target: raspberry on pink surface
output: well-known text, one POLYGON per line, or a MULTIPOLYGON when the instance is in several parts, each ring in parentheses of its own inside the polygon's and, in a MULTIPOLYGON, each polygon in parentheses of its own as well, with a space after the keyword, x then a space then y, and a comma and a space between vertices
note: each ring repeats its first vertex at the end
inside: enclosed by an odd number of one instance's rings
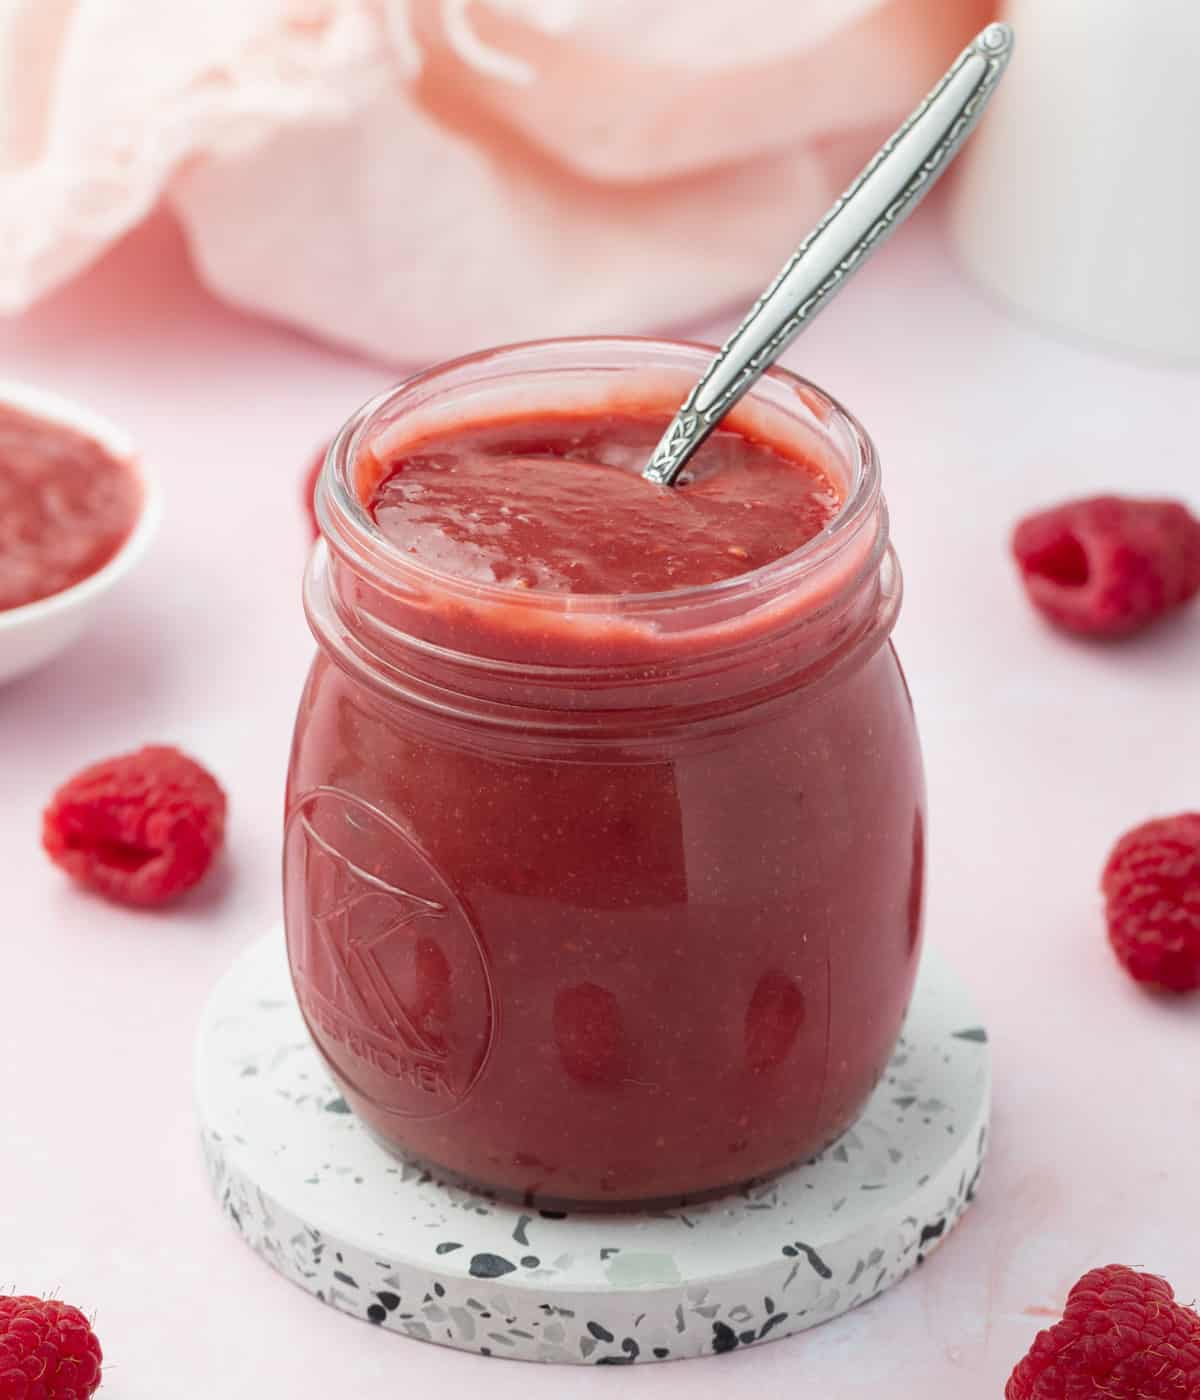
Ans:
POLYGON ((79 883, 113 901, 146 907, 164 904, 193 887, 209 870, 224 840, 226 797, 214 778, 202 767, 175 748, 150 745, 134 753, 102 761, 78 773, 56 792, 43 815, 43 845, 53 860, 79 883))
POLYGON ((1005 1400, 1196 1400, 1200 1395, 1200 1315, 1176 1302, 1171 1286, 1161 1278, 1120 1265, 1108 1265, 1086 1273, 1070 1291, 1062 1320, 1037 1336, 1028 1354, 1017 1364, 1005 1388, 1005 1400))
POLYGON ((102 1371, 102 1348, 86 1317, 77 1308, 55 1300, 44 1300, 27 1296, 0 1296, 0 1400, 87 1400, 100 1386, 102 1371))
POLYGON ((1091 637, 1116 637, 1134 633, 1187 603, 1200 591, 1200 522, 1180 502, 1101 496, 1066 503, 1025 517, 1016 527, 1011 546, 1030 600, 1050 622, 1068 631, 1091 637))
POLYGON ((1147 822, 1126 833, 1114 847, 1105 866, 1100 887, 1105 899, 1109 939, 1121 964, 1136 981, 1182 994, 1200 988, 1200 813, 1186 813, 1147 822))

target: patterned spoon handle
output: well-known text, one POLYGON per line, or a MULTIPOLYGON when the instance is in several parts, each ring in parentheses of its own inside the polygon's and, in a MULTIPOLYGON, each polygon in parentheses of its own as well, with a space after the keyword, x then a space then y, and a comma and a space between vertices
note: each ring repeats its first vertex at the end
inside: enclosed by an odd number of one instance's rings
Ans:
POLYGON ((696 383, 656 448, 642 475, 654 483, 670 487, 695 451, 739 399, 832 298, 875 249, 904 221, 942 174, 979 119, 1009 61, 1014 37, 1009 25, 994 22, 969 45, 917 109, 877 153, 799 247, 696 383))

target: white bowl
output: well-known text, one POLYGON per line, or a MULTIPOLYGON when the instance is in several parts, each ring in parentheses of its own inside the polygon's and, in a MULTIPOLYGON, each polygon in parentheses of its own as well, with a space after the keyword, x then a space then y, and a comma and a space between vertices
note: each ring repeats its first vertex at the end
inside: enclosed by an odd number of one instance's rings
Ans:
POLYGON ((0 380, 0 403, 87 434, 130 467, 142 486, 141 510, 135 526, 116 554, 98 571, 66 589, 30 603, 10 609, 0 609, 0 684, 26 673, 55 657, 84 631, 105 594, 142 558, 161 519, 161 494, 157 483, 141 463, 128 436, 117 426, 83 406, 53 393, 11 381, 0 380))

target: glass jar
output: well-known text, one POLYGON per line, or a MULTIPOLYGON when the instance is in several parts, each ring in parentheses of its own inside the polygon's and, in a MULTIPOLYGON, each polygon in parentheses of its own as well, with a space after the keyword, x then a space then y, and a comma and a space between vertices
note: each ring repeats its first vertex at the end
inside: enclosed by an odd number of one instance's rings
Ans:
POLYGON ((845 504, 823 533, 785 558, 729 581, 653 595, 608 597, 516 591, 435 574, 386 541, 364 507, 372 454, 436 427, 547 412, 672 411, 710 353, 681 343, 607 339, 548 342, 489 351, 417 375, 355 414, 331 447, 317 496, 323 538, 307 572, 305 604, 319 647, 299 708, 287 795, 285 897, 288 950, 297 996, 313 1038, 352 1108, 383 1145, 480 1186, 541 1203, 624 1204, 705 1194, 780 1170, 826 1146, 852 1123, 889 1060, 911 991, 919 952, 923 859, 923 782, 910 698, 889 638, 902 592, 873 447, 860 425, 822 391, 784 371, 770 371, 727 421, 819 464, 840 488, 845 504))

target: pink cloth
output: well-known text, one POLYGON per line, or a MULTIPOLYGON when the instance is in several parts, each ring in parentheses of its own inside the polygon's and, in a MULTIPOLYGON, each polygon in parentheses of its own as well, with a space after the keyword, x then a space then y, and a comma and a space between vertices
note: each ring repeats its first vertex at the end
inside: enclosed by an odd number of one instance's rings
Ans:
POLYGON ((704 5, 691 0, 208 0, 12 0, 0 9, 0 310, 19 310, 81 268, 165 198, 182 218, 201 277, 220 296, 367 352, 400 362, 435 358, 488 343, 557 333, 632 332, 689 321, 760 286, 869 150, 995 8, 994 0, 746 0, 704 5))

